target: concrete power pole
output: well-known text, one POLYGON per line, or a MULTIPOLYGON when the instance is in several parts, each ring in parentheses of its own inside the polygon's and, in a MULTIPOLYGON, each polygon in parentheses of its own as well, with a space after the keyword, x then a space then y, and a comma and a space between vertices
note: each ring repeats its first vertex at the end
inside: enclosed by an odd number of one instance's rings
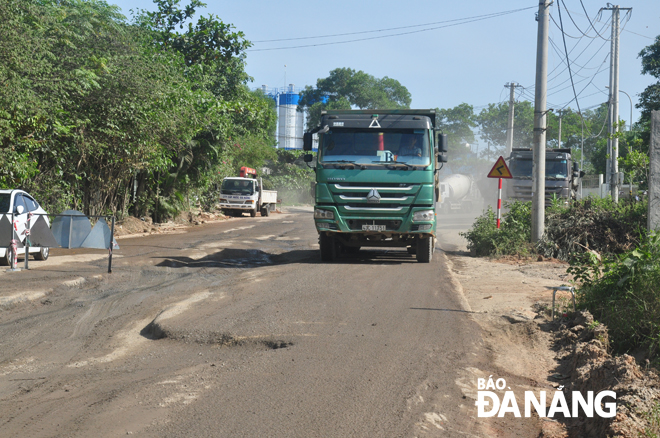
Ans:
POLYGON ((538 23, 537 46, 537 62, 535 94, 534 129, 532 188, 532 222, 531 239, 533 243, 540 241, 544 233, 545 211, 545 157, 547 120, 546 122, 547 76, 548 30, 549 26, 549 7, 552 0, 542 0, 540 4, 537 19, 538 23))
POLYGON ((514 106, 515 108, 514 94, 515 88, 523 86, 517 85, 513 82, 509 83, 504 86, 510 88, 510 93, 509 108, 507 129, 506 150, 506 156, 509 157, 512 151, 513 143, 514 119, 514 106))
POLYGON ((660 232, 660 111, 651 111, 651 134, 649 156, 650 156, 649 175, 648 208, 648 230, 660 232))
POLYGON ((558 148, 561 148, 562 132, 562 123, 563 111, 559 109, 558 114, 558 148))
POLYGON ((601 8, 601 10, 612 10, 612 16, 611 47, 610 64, 609 106, 608 111, 609 118, 608 141, 608 153, 610 157, 607 168, 607 181, 610 185, 612 201, 618 202, 619 185, 618 164, 618 149, 619 143, 617 134, 619 130, 618 124, 619 118, 619 51, 620 29, 620 10, 630 10, 633 8, 621 8, 617 5, 612 5, 606 8, 601 8))

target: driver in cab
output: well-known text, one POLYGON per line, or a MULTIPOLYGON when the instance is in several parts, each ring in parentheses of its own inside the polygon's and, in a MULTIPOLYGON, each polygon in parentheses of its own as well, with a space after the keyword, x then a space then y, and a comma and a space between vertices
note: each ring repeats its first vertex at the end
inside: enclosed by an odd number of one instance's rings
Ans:
POLYGON ((398 156, 405 156, 422 157, 421 148, 418 144, 418 135, 410 135, 407 140, 400 148, 398 152, 398 156))

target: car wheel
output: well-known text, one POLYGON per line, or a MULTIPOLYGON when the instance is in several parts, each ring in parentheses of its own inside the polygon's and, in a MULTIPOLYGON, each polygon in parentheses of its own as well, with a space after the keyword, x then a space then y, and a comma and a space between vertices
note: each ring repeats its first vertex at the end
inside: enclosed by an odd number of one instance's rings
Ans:
POLYGON ((416 257, 418 262, 423 263, 428 263, 432 260, 432 256, 434 247, 434 240, 432 236, 427 236, 419 239, 417 243, 417 248, 416 257))
POLYGON ((10 258, 10 252, 9 248, 7 248, 4 256, 0 257, 0 265, 3 266, 10 266, 11 261, 10 258))
POLYGON ((34 259, 37 260, 44 261, 48 259, 49 255, 49 248, 47 247, 42 247, 39 252, 34 254, 34 259))

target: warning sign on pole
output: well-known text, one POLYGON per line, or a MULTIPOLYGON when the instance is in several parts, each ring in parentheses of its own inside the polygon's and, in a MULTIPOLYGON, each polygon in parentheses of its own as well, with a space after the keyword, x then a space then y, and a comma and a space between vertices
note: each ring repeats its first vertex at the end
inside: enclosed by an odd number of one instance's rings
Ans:
POLYGON ((509 179, 513 177, 503 157, 500 156, 491 170, 486 177, 491 178, 505 178, 509 179))

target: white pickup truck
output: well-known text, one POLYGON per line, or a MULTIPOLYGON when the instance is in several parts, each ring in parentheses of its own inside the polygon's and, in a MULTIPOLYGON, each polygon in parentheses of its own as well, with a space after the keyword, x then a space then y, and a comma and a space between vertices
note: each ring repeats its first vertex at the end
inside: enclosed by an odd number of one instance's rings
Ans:
POLYGON ((255 217, 258 211, 263 216, 268 216, 270 212, 276 210, 277 196, 277 191, 263 190, 263 185, 261 179, 257 180, 253 178, 235 177, 228 177, 223 180, 221 188, 220 201, 220 207, 225 214, 240 217, 245 212, 249 212, 251 217, 255 217))

